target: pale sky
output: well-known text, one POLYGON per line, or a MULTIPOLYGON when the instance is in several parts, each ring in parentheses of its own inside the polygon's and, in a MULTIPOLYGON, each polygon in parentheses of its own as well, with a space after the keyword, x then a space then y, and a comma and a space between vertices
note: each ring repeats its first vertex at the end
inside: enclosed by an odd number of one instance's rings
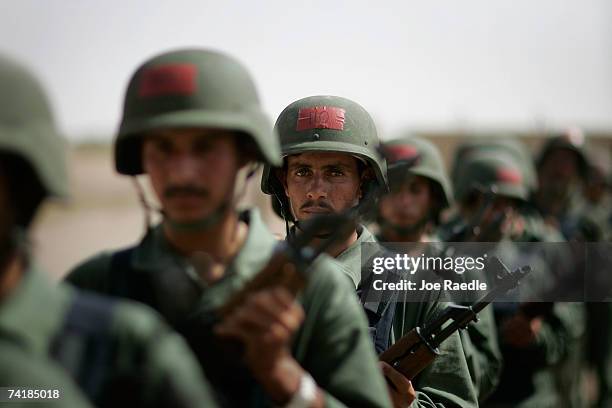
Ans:
POLYGON ((403 127, 503 127, 532 128, 538 124, 556 127, 575 125, 612 130, 612 0, 525 0, 355 1, 171 1, 3 0, 0 4, 0 51, 16 56, 36 70, 50 92, 59 123, 65 134, 72 140, 95 134, 110 139, 118 124, 124 88, 134 68, 150 56, 176 47, 212 47, 236 56, 250 69, 257 83, 264 105, 272 120, 292 100, 315 94, 336 94, 356 100, 375 116, 385 136, 403 127))

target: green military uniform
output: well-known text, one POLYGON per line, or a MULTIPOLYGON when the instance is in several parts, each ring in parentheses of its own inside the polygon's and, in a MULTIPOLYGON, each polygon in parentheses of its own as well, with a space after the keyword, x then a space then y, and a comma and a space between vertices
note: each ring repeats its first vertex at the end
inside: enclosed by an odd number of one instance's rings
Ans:
MULTIPOLYGON (((334 270, 331 263, 326 260, 313 269, 306 289, 299 299, 305 311, 305 320, 293 343, 293 355, 303 368, 311 374, 317 383, 325 392, 326 407, 377 407, 388 406, 387 391, 376 363, 376 359, 369 341, 364 316, 345 277, 334 270)), ((256 209, 243 214, 243 220, 249 224, 248 236, 242 248, 228 267, 225 278, 204 290, 195 308, 202 320, 211 319, 232 293, 236 291, 257 274, 270 258, 277 242, 273 235, 266 229, 256 209)), ((166 265, 177 262, 182 264, 189 262, 170 247, 159 226, 151 231, 133 251, 130 258, 130 268, 147 273, 159 273, 158 264, 166 265)), ((112 287, 110 265, 112 261, 112 253, 104 253, 82 264, 69 274, 67 280, 76 286, 108 294, 112 287)), ((231 401, 233 397, 245 397, 246 390, 237 391, 232 385, 234 378, 229 378, 226 384, 221 376, 222 367, 214 364, 214 352, 192 342, 191 346, 197 353, 209 379, 215 388, 235 395, 221 396, 231 401)), ((254 394, 262 391, 254 384, 254 394)))
MULTIPOLYGON (((28 355, 46 359, 51 351, 54 358, 74 375, 76 383, 88 393, 88 397, 98 406, 112 406, 116 404, 134 404, 138 406, 175 406, 204 407, 215 406, 209 389, 185 342, 149 311, 138 305, 121 302, 114 304, 111 317, 102 310, 91 311, 86 317, 91 319, 90 324, 98 325, 99 330, 86 333, 82 330, 65 326, 77 293, 71 288, 62 284, 58 286, 50 281, 39 271, 31 270, 26 272, 20 285, 2 304, 0 311, 0 334, 14 342, 28 355), (134 387, 130 393, 122 394, 123 387, 134 387), (55 352, 59 342, 67 342, 65 346, 55 352), (106 345, 90 346, 94 341, 101 341, 106 345), (44 316, 40 309, 40 304, 44 304, 44 316), (110 348, 105 355, 104 346, 110 348)), ((107 303, 100 300, 97 307, 106 307, 107 303)), ((83 309, 71 312, 83 313, 83 309)))
MULTIPOLYGON (((64 157, 64 143, 57 133, 46 97, 41 86, 24 68, 0 57, 0 87, 3 100, 0 106, 0 164, 5 172, 3 176, 8 191, 15 193, 9 197, 9 213, 16 213, 14 220, 2 213, 2 225, 9 224, 12 230, 8 245, 2 242, 2 250, 22 261, 18 281, 3 297, 0 304, 0 342, 16 349, 15 354, 1 359, 12 359, 14 364, 2 367, 3 379, 25 383, 24 376, 38 364, 42 364, 38 379, 33 377, 31 385, 55 384, 66 387, 67 399, 64 406, 80 406, 79 397, 73 391, 75 383, 94 406, 185 407, 216 407, 201 372, 184 341, 166 327, 156 315, 142 307, 77 292, 67 286, 51 283, 28 256, 25 240, 27 230, 40 202, 47 197, 65 197, 68 191, 64 157), (54 378, 44 378, 54 372, 48 367, 51 359, 64 373, 54 378), (65 378, 70 375, 73 382, 71 387, 65 378)), ((3 258, 0 268, 5 268, 7 264, 3 258)))
MULTIPOLYGON (((483 406, 498 407, 536 407, 575 406, 573 400, 576 396, 575 382, 576 368, 567 369, 577 352, 584 326, 580 324, 581 308, 577 304, 554 303, 547 310, 533 314, 542 319, 542 327, 533 343, 523 348, 513 346, 500 337, 505 364, 499 388, 483 406)), ((457 201, 464 202, 476 191, 512 198, 520 202, 525 202, 530 188, 528 171, 516 156, 501 149, 490 149, 482 152, 474 152, 464 159, 464 167, 455 187, 457 201)), ((545 248, 543 252, 532 246, 520 251, 507 237, 503 237, 501 242, 493 252, 505 262, 515 267, 525 264, 530 265, 535 272, 522 282, 521 287, 533 293, 541 293, 554 283, 553 261, 561 262, 557 255, 545 248)), ((494 305, 496 317, 500 323, 506 318, 518 312, 519 305, 515 303, 498 303, 494 305)), ((525 231, 520 238, 530 237, 532 243, 536 238, 535 231, 525 231)), ((532 227, 538 224, 532 219, 528 225, 532 227)), ((543 236, 543 232, 539 230, 538 235, 543 236)))
MULTIPOLYGON (((433 363, 417 376, 412 383, 417 393, 416 407, 463 407, 478 406, 476 392, 470 379, 471 375, 459 334, 455 333, 439 346, 441 355, 436 358, 433 363)), ((390 345, 402 336, 417 326, 422 326, 443 311, 445 303, 439 302, 440 293, 432 293, 422 299, 409 299, 401 298, 408 292, 402 292, 396 302, 391 333, 390 345)), ((356 289, 361 282, 362 250, 374 251, 374 245, 361 246, 365 243, 373 243, 377 242, 375 238, 367 229, 363 227, 357 241, 339 255, 336 259, 340 264, 341 269, 354 281, 356 289)), ((371 254, 363 254, 367 259, 371 254)), ((368 307, 367 302, 364 307, 368 307)))
MULTIPOLYGON (((38 404, 43 403, 45 407, 56 408, 70 407, 79 408, 93 407, 88 400, 76 386, 71 378, 67 376, 63 369, 50 360, 46 360, 24 352, 19 346, 3 340, 0 343, 0 387, 7 387, 13 389, 45 390, 45 399, 38 399, 38 404), (57 389, 58 397, 54 399, 54 393, 57 389)), ((0 406, 15 407, 20 407, 24 408, 32 406, 32 401, 21 401, 16 398, 12 398, 9 404, 8 399, 0 402, 0 406)))
MULTIPOLYGON (((426 178, 430 184, 432 196, 434 202, 423 220, 417 222, 417 227, 426 222, 438 225, 440 212, 451 205, 453 201, 451 183, 446 173, 440 153, 434 144, 427 140, 421 138, 408 136, 395 139, 385 143, 384 148, 388 155, 387 159, 389 164, 389 180, 391 184, 399 186, 413 176, 418 176, 426 178), (416 163, 409 166, 403 164, 416 157, 416 163)), ((493 391, 497 385, 501 372, 502 358, 498 343, 492 307, 487 307, 479 313, 479 320, 477 324, 470 323, 467 328, 459 333, 471 376, 479 401, 484 401, 493 391)), ((399 231, 414 227, 403 228, 391 224, 379 216, 378 224, 399 231)), ((439 242, 435 234, 426 237, 427 242, 439 242)), ((429 246, 430 253, 437 252, 438 248, 429 246)))

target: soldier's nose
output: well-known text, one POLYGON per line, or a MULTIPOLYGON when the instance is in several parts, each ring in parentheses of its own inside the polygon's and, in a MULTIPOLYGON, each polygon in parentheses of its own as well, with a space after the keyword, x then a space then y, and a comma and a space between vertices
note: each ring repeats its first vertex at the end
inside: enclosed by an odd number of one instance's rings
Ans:
POLYGON ((310 184, 307 192, 307 196, 309 199, 313 199, 326 198, 328 193, 327 194, 328 189, 324 182, 318 177, 313 179, 312 183, 310 184))
POLYGON ((199 166, 198 162, 194 158, 187 156, 182 156, 172 161, 169 171, 169 178, 176 182, 181 182, 192 181, 198 177, 199 171, 199 166))

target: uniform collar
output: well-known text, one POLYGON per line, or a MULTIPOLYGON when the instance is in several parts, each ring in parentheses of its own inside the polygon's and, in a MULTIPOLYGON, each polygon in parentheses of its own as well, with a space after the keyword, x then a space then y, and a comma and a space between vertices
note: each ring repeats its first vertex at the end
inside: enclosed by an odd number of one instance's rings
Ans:
MULTIPOLYGON (((263 268, 268 261, 276 245, 277 241, 265 225, 257 209, 250 209, 240 213, 240 219, 249 226, 245 241, 235 257, 230 261, 224 277, 206 289, 202 302, 208 299, 215 304, 221 301, 247 281, 263 268)), ((134 250, 131 262, 134 268, 150 273, 161 270, 165 267, 175 267, 192 268, 188 259, 173 248, 165 236, 162 226, 158 225, 149 231, 141 242, 134 250)))
POLYGON ((0 336, 14 340, 28 350, 38 354, 48 354, 50 343, 62 323, 64 312, 68 306, 69 290, 61 284, 57 285, 52 282, 42 273, 35 268, 31 268, 23 276, 21 281, 12 294, 0 304, 0 336))
MULTIPOLYGON (((362 243, 375 243, 377 242, 373 234, 363 225, 359 225, 357 228, 357 232, 358 236, 357 240, 335 258, 335 259, 341 266, 341 268, 351 279, 357 289, 362 279, 362 243)), ((371 247, 369 244, 366 249, 371 247)), ((369 255, 369 249, 367 255, 369 255)))

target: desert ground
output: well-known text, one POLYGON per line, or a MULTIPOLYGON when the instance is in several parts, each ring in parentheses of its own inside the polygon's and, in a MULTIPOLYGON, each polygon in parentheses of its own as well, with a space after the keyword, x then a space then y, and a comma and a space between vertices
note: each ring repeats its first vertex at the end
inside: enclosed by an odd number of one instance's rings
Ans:
MULTIPOLYGON (((36 221, 32 239, 33 251, 38 261, 48 273, 58 280, 73 267, 88 257, 103 250, 110 250, 136 243, 143 235, 145 231, 144 212, 137 196, 132 177, 121 176, 115 173, 111 146, 104 144, 85 144, 77 146, 73 146, 69 152, 69 175, 72 194, 70 201, 47 203, 36 221)), ((271 229, 280 236, 284 235, 284 223, 272 213, 269 197, 259 191, 260 174, 254 174, 240 202, 242 206, 258 206, 271 229)), ((590 150, 602 154, 609 171, 612 154, 612 134, 596 139, 590 150)), ((447 163, 451 160, 453 148, 462 137, 440 135, 436 135, 432 139, 440 148, 447 163)), ((539 138, 528 137, 523 140, 535 152, 541 143, 539 138)), ((146 177, 141 177, 139 182, 146 187, 146 177)), ((149 200, 153 199, 152 194, 147 194, 149 200)))

